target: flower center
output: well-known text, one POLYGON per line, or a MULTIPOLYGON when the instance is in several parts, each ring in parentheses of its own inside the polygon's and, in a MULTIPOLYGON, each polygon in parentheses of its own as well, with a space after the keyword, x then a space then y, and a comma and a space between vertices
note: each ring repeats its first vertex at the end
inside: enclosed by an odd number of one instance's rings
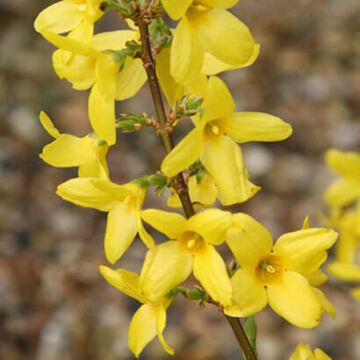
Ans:
POLYGON ((284 270, 282 262, 280 257, 276 255, 270 255, 260 260, 255 270, 257 278, 262 283, 266 284, 280 279, 282 274, 284 270))
POLYGON ((222 129, 220 124, 216 121, 212 121, 206 124, 205 132, 207 136, 214 137, 214 136, 216 137, 222 134, 222 129))
POLYGON ((198 234, 194 232, 188 231, 184 233, 177 240, 183 245, 187 252, 194 254, 202 250, 206 244, 205 240, 198 234))

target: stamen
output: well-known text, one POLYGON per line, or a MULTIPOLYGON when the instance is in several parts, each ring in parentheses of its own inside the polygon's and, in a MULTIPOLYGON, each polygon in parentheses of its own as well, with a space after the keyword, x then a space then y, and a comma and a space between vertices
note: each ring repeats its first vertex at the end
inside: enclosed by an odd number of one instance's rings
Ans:
POLYGON ((188 249, 190 249, 194 248, 196 244, 196 240, 193 239, 188 241, 186 246, 187 246, 188 249))
POLYGON ((214 135, 219 135, 220 131, 219 127, 215 125, 211 127, 211 130, 214 135))

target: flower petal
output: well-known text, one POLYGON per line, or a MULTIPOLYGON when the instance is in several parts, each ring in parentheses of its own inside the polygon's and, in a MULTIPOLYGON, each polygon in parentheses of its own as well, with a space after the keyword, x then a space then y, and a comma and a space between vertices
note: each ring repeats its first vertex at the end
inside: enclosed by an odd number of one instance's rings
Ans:
POLYGON ((52 142, 44 147, 42 152, 39 156, 47 163, 56 167, 77 167, 86 163, 96 160, 96 145, 93 138, 87 137, 80 138, 69 134, 62 134, 52 142))
POLYGON ((234 317, 243 317, 250 316, 262 310, 267 304, 267 294, 264 286, 258 283, 252 273, 243 269, 238 269, 232 277, 231 279, 231 283, 233 291, 232 298, 232 304, 225 309, 225 314, 234 317))
POLYGON ((193 260, 191 256, 183 250, 180 244, 175 241, 168 241, 155 247, 147 252, 140 276, 140 286, 143 292, 148 299, 153 302, 157 301, 168 294, 171 290, 184 281, 191 273, 193 260))
POLYGON ((106 258, 113 265, 126 251, 134 239, 137 233, 137 218, 136 209, 131 205, 125 202, 121 202, 109 212, 107 222, 104 245, 106 258))
POLYGON ((330 205, 336 207, 342 207, 348 205, 360 197, 360 181, 351 179, 340 179, 334 183, 326 190, 325 195, 325 201, 330 205))
POLYGON ((194 128, 188 135, 182 139, 172 151, 166 156, 161 165, 161 170, 166 176, 172 177, 176 175, 189 166, 196 162, 200 156, 203 146, 203 142, 201 132, 198 128, 194 128))
POLYGON ((76 179, 71 179, 61 184, 57 188, 57 195, 58 195, 65 200, 73 203, 79 206, 94 208, 103 211, 109 211, 116 206, 122 201, 124 197, 129 196, 129 192, 124 187, 113 184, 108 180, 91 178, 74 178, 76 179))
POLYGON ((229 230, 226 237, 227 245, 228 244, 235 257, 239 262, 242 268, 249 268, 254 269, 262 258, 270 254, 273 245, 271 233, 260 223, 247 214, 241 213, 233 214, 233 225, 229 230))
POLYGON ((219 209, 214 208, 205 210, 191 217, 187 222, 187 229, 195 232, 201 235, 208 242, 214 245, 218 245, 225 241, 225 236, 227 231, 232 224, 232 217, 230 212, 226 212, 219 209))
POLYGON ((326 152, 325 156, 325 160, 328 166, 335 172, 340 175, 345 177, 352 178, 360 179, 360 154, 357 152, 343 152, 335 149, 331 149, 326 152))
POLYGON ((93 128, 99 138, 107 142, 109 146, 114 145, 116 141, 115 114, 115 104, 114 99, 105 98, 101 92, 98 85, 95 84, 92 89, 90 93, 88 107, 90 121, 93 128))
POLYGON ((297 273, 293 272, 284 272, 282 279, 278 282, 274 282, 268 285, 267 291, 269 304, 274 311, 295 326, 303 328, 313 328, 319 324, 322 311, 322 307, 312 289, 304 277, 297 273))
POLYGON ((315 358, 315 360, 332 360, 327 354, 320 349, 318 348, 316 348, 314 352, 315 358))
POLYGON ((354 265, 354 264, 339 262, 334 262, 329 264, 327 268, 330 274, 337 278, 348 281, 360 281, 360 266, 354 265))
POLYGON ((325 251, 329 249, 335 242, 338 236, 336 232, 330 229, 320 228, 310 228, 312 229, 300 230, 282 235, 277 241, 274 247, 274 252, 283 257, 286 262, 286 268, 289 270, 296 271, 306 275, 310 274, 320 266, 322 262, 326 260, 326 255, 325 251))
POLYGON ((156 326, 157 336, 159 340, 160 343, 165 351, 170 355, 174 355, 174 351, 166 342, 163 336, 163 332, 165 328, 166 324, 166 311, 163 305, 156 305, 158 306, 153 306, 153 311, 155 312, 156 322, 156 326))
POLYGON ((313 354, 309 345, 301 343, 296 346, 295 350, 290 357, 289 360, 315 360, 315 358, 313 354))
POLYGON ((241 150, 233 140, 226 136, 218 136, 205 141, 204 151, 200 158, 204 166, 214 180, 219 190, 219 199, 223 205, 231 205, 237 203, 243 202, 255 195, 260 188, 251 183, 248 179, 248 174, 243 162, 241 150))
POLYGON ((210 8, 224 8, 224 9, 232 7, 240 1, 238 0, 197 0, 197 3, 210 8))
POLYGON ((135 356, 137 358, 139 358, 140 354, 148 343, 152 341, 156 337, 157 333, 157 323, 156 314, 153 310, 153 306, 149 304, 144 304, 137 310, 132 319, 129 326, 128 339, 128 345, 131 351, 135 356))
POLYGON ((336 311, 335 308, 332 303, 328 300, 324 293, 319 289, 314 287, 312 287, 312 289, 321 305, 322 306, 323 312, 328 312, 334 319, 336 315, 336 311))
POLYGON ((135 299, 141 303, 145 303, 146 299, 141 293, 139 286, 139 278, 137 274, 133 272, 122 269, 114 270, 106 266, 100 266, 99 269, 101 274, 106 280, 108 282, 114 287, 123 293, 135 299))
POLYGON ((193 269, 194 275, 199 281, 214 301, 220 302, 223 306, 228 306, 231 304, 232 288, 225 264, 222 258, 211 244, 195 255, 193 269))
POLYGON ((184 16, 176 28, 171 49, 171 54, 170 67, 172 75, 179 84, 191 84, 197 81, 202 65, 203 65, 204 53, 197 31, 193 27, 186 16, 184 16))
POLYGON ((47 131, 49 135, 56 139, 57 138, 61 135, 57 128, 54 125, 52 121, 48 115, 43 111, 41 111, 39 116, 41 124, 42 124, 43 128, 47 131))
POLYGON ((221 9, 214 9, 210 10, 194 11, 189 12, 189 20, 196 26, 206 51, 210 53, 222 62, 238 67, 246 65, 253 56, 256 45, 254 38, 246 25, 228 11, 221 9))
POLYGON ((220 119, 233 113, 235 109, 235 103, 233 98, 229 90, 224 82, 220 78, 213 76, 209 78, 206 94, 203 105, 204 113, 201 119, 204 123, 212 120, 220 119))
POLYGON ((234 139, 237 143, 243 143, 251 141, 261 141, 265 142, 280 141, 289 137, 292 133, 292 129, 290 125, 279 118, 269 114, 253 112, 238 112, 224 118, 221 123, 224 127, 225 132, 234 139))
POLYGON ((82 20, 82 15, 80 11, 78 11, 78 6, 76 3, 67 1, 59 1, 41 11, 35 20, 34 26, 36 31, 40 33, 47 31, 51 31, 57 33, 64 33, 69 31, 75 28, 82 20))
POLYGON ((192 4, 193 0, 183 0, 179 1, 175 0, 162 0, 162 3, 166 12, 172 19, 176 20, 185 15, 186 12, 190 5, 192 4))
POLYGON ((179 235, 185 231, 186 227, 186 219, 181 215, 176 213, 170 212, 154 209, 148 209, 141 212, 142 219, 148 223, 157 230, 164 234, 171 239, 176 239, 179 235))

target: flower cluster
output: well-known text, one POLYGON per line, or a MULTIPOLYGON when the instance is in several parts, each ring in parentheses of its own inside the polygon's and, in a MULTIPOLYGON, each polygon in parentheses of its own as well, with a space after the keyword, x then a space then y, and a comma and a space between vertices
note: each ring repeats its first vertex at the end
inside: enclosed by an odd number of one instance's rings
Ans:
POLYGON ((115 270, 107 266, 100 266, 100 273, 111 285, 142 304, 132 318, 129 330, 129 347, 137 358, 148 343, 157 337, 167 353, 173 354, 173 350, 164 340, 163 333, 166 323, 166 312, 177 294, 216 305, 228 318, 248 317, 262 310, 268 304, 279 315, 295 326, 306 328, 317 326, 324 311, 334 314, 334 308, 318 286, 326 281, 326 276, 320 269, 337 237, 333 229, 311 228, 306 220, 302 229, 281 235, 274 245, 270 232, 250 215, 210 207, 218 200, 223 206, 246 202, 261 189, 252 183, 239 145, 252 141, 271 142, 286 140, 292 133, 292 126, 275 116, 261 112, 236 111, 235 101, 225 83, 217 74, 251 65, 259 55, 259 47, 248 28, 228 10, 239 0, 62 0, 41 11, 35 22, 35 29, 57 48, 52 58, 54 68, 59 78, 68 80, 76 90, 89 90, 88 109, 92 133, 80 137, 60 133, 46 114, 42 111, 39 117, 44 128, 54 140, 44 148, 40 158, 54 167, 78 167, 78 177, 58 185, 57 194, 65 200, 80 206, 93 208, 108 213, 104 243, 106 260, 111 264, 118 263, 138 234, 148 250, 139 275, 124 269, 115 270), (106 159, 109 149, 117 143, 117 132, 135 132, 147 126, 153 128, 162 141, 167 153, 156 173, 121 184, 112 183, 106 159), (136 95, 148 79, 156 112, 154 117, 143 114, 116 114, 115 103, 136 95), (159 196, 171 192, 167 199, 170 207, 184 207, 185 214, 155 209, 141 209, 150 186, 155 186, 159 196), (127 29, 95 33, 95 23, 109 11, 114 11, 124 19, 127 29), (172 132, 187 116, 191 118, 193 129, 174 147, 172 132), (236 266, 228 267, 216 247, 223 244, 228 247, 234 256, 236 266), (165 235, 168 239, 160 244, 145 228, 143 222, 165 235), (201 286, 188 290, 181 286, 192 273, 201 286), (178 23, 174 29, 170 29, 163 17, 164 12, 178 23), (167 99, 169 111, 165 111, 162 95, 167 99))
POLYGON ((328 204, 330 208, 329 224, 338 229, 340 236, 335 252, 335 258, 332 262, 328 264, 328 270, 331 275, 341 280, 358 284, 352 290, 352 294, 356 299, 360 300, 360 265, 358 262, 358 258, 360 251, 360 153, 352 152, 343 152, 333 149, 327 151, 325 158, 327 164, 330 169, 340 176, 325 192, 325 200, 328 204))

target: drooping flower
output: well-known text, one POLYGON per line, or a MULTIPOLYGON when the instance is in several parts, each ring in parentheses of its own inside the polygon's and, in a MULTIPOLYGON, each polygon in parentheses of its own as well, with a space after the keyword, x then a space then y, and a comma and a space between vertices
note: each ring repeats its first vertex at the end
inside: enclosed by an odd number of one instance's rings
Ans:
POLYGON ((171 72, 178 83, 190 85, 197 82, 200 73, 213 75, 225 70, 233 69, 251 65, 255 60, 259 52, 259 45, 255 41, 247 26, 225 9, 234 6, 239 0, 187 0, 183 1, 173 0, 164 0, 163 5, 168 14, 174 19, 182 17, 175 31, 171 52, 171 72))
POLYGON ((43 110, 40 114, 40 120, 44 128, 54 139, 51 143, 45 146, 40 156, 46 163, 56 167, 79 167, 79 177, 95 177, 108 178, 109 173, 106 158, 109 146, 105 142, 97 138, 95 133, 80 138, 69 134, 61 134, 55 127, 48 115, 43 110))
POLYGON ((91 178, 76 178, 67 181, 59 185, 57 189, 57 194, 65 200, 80 206, 92 208, 109 213, 108 214, 104 245, 105 247, 105 254, 108 261, 113 264, 121 257, 131 244, 138 232, 145 245, 149 248, 154 247, 154 241, 144 228, 141 221, 140 214, 146 191, 133 183, 129 183, 122 185, 118 185, 107 179, 91 178))
POLYGON ((113 270, 105 266, 100 266, 100 271, 102 275, 111 285, 127 295, 133 298, 142 304, 134 315, 130 323, 128 335, 128 345, 133 354, 138 358, 145 347, 150 342, 157 336, 164 349, 168 354, 173 355, 174 351, 165 341, 163 334, 166 324, 166 310, 173 299, 166 297, 167 294, 166 289, 154 297, 151 291, 151 279, 145 278, 142 271, 139 277, 136 273, 122 269, 113 270))
POLYGON ((325 159, 328 166, 336 173, 342 177, 330 186, 325 193, 325 199, 328 204, 334 207, 342 207, 350 204, 360 198, 360 154, 356 152, 342 152, 335 149, 331 149, 326 152, 325 159))
POLYGON ((282 235, 273 247, 271 234, 266 228, 248 215, 240 213, 233 215, 234 225, 228 232, 227 241, 240 266, 231 279, 233 290, 233 304, 224 310, 229 316, 248 316, 261 310, 268 304, 278 314, 294 325, 303 328, 311 328, 319 324, 322 312, 327 311, 334 314, 334 309, 320 290, 314 287, 326 281, 326 275, 319 270, 320 265, 327 259, 327 250, 336 242, 337 234, 334 230, 319 228, 309 228, 282 235))
POLYGON ((187 220, 182 216, 178 214, 153 209, 143 210, 141 215, 144 220, 157 230, 163 233, 171 240, 156 246, 148 252, 143 270, 145 278, 151 279, 153 286, 152 290, 154 294, 158 293, 157 287, 161 289, 167 288, 169 291, 185 280, 192 272, 212 298, 225 306, 231 304, 231 286, 224 262, 214 246, 222 244, 225 240, 225 234, 231 224, 231 214, 217 209, 208 209, 193 216, 187 220))
POLYGON ((219 199, 223 205, 229 205, 239 202, 244 202, 255 194, 260 189, 250 182, 248 172, 244 164, 241 150, 236 143, 245 143, 251 141, 278 141, 283 140, 290 136, 292 132, 291 126, 275 116, 263 113, 249 112, 238 112, 234 113, 235 107, 234 101, 224 82, 216 77, 210 77, 208 84, 207 91, 203 105, 204 112, 202 117, 194 117, 195 127, 172 151, 164 160, 161 166, 163 173, 170 177, 174 176, 192 164, 200 158, 201 162, 216 184, 219 191, 219 199))
POLYGON ((317 348, 313 352, 308 344, 304 344, 300 343, 300 345, 299 343, 290 357, 289 360, 331 360, 331 358, 324 352, 321 349, 317 348))

